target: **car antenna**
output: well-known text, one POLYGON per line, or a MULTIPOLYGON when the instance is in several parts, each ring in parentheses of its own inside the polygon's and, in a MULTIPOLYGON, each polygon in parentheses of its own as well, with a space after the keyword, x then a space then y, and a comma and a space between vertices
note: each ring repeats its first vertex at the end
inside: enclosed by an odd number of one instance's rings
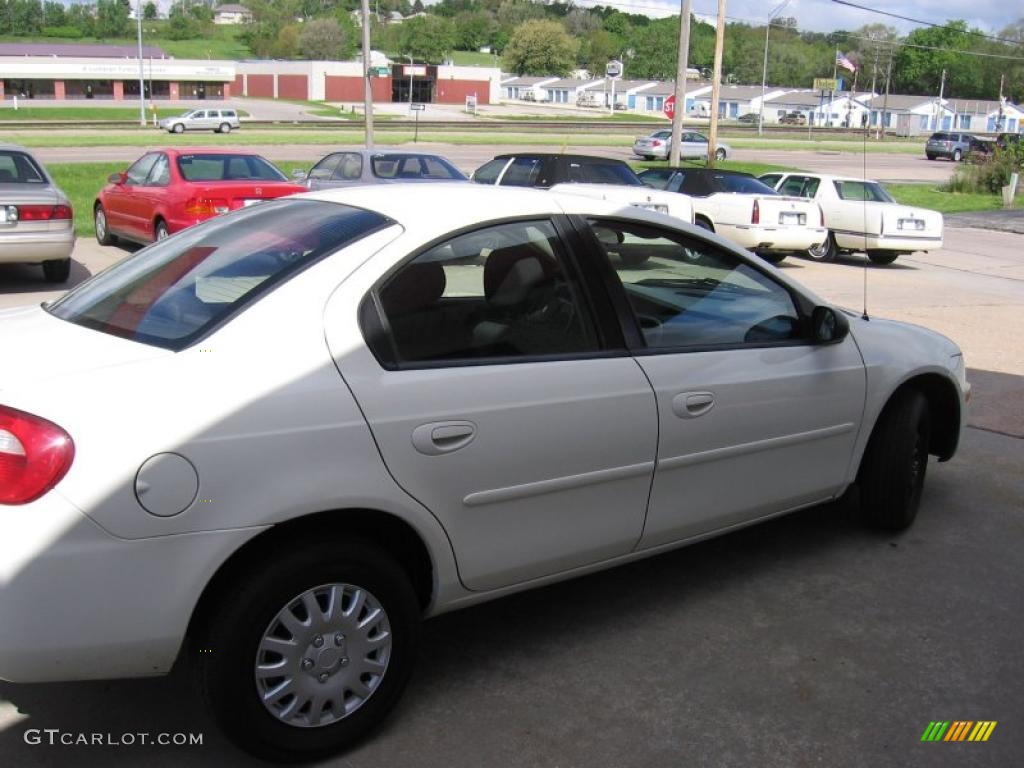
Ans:
POLYGON ((864 249, 863 282, 863 306, 862 319, 869 321, 870 319, 868 311, 868 263, 870 260, 867 255, 867 186, 867 140, 868 128, 866 120, 862 132, 862 154, 864 189, 862 198, 863 216, 864 249))

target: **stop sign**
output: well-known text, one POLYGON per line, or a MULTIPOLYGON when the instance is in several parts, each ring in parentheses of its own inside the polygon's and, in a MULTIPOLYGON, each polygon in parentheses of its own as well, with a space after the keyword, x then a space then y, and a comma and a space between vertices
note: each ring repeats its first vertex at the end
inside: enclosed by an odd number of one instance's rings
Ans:
POLYGON ((670 119, 674 119, 675 101, 675 95, 670 95, 665 101, 663 105, 663 111, 666 116, 670 119))

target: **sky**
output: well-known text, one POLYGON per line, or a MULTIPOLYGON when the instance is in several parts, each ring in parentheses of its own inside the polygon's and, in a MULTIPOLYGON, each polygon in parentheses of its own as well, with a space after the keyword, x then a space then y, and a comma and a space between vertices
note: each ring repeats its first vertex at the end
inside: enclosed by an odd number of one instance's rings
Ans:
MULTIPOLYGON (((997 31, 1024 15, 1024 4, 1017 0, 854 0, 857 4, 936 23, 944 23, 951 19, 966 19, 972 27, 977 27, 985 31, 997 31)), ((881 15, 837 4, 828 0, 792 0, 781 15, 796 17, 800 29, 825 32, 841 29, 851 30, 869 23, 887 23, 905 34, 920 26, 881 15)), ((678 14, 681 3, 677 0, 575 0, 580 5, 607 4, 624 11, 656 16, 678 14)), ((726 14, 734 19, 763 24, 770 12, 781 0, 726 0, 726 14)), ((717 11, 717 0, 692 0, 693 11, 697 16, 713 22, 717 11)))

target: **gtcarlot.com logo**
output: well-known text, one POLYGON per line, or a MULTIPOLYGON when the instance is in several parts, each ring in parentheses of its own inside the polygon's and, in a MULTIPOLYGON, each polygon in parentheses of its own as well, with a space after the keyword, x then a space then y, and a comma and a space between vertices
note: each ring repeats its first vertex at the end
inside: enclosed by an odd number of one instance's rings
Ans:
POLYGON ((997 724, 997 721, 931 721, 921 737, 921 742, 936 742, 940 741, 955 742, 984 742, 988 740, 997 724))
POLYGON ((77 733, 55 729, 27 729, 23 736, 25 743, 30 745, 69 746, 201 746, 203 742, 203 733, 170 733, 128 732, 119 734, 109 733, 77 733))

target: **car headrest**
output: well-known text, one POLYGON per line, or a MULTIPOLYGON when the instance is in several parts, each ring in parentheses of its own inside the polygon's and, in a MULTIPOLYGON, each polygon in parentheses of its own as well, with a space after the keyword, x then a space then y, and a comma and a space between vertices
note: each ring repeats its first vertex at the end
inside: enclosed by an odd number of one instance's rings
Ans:
POLYGON ((483 278, 485 295, 489 303, 495 306, 514 306, 525 301, 537 287, 551 280, 555 271, 555 266, 550 257, 538 248, 529 244, 521 244, 493 250, 488 256, 485 264, 483 278))
POLYGON ((443 295, 446 285, 446 278, 441 262, 429 262, 415 263, 405 266, 385 287, 381 293, 382 304, 387 315, 402 315, 421 310, 436 303, 443 295))

